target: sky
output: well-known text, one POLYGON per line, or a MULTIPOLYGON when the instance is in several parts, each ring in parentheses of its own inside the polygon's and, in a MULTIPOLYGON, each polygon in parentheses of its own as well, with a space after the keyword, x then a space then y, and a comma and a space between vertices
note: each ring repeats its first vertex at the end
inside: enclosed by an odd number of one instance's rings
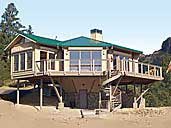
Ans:
POLYGON ((20 0, 0 0, 0 15, 2 15, 6 8, 9 3, 13 2, 18 10, 21 23, 26 26, 31 25, 35 35, 43 36, 55 39, 56 35, 58 40, 65 40, 77 37, 82 36, 90 37, 90 30, 95 28, 103 30, 103 37, 104 41, 131 48, 143 51, 145 55, 152 53, 156 50, 160 49, 162 42, 171 36, 171 0, 83 0, 20 0))

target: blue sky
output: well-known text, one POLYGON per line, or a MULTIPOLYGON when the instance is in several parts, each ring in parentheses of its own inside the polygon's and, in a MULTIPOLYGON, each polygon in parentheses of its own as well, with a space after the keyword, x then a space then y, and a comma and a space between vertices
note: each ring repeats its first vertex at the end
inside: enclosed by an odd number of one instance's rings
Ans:
POLYGON ((42 0, 0 0, 0 15, 2 15, 8 3, 13 2, 16 6, 19 11, 19 16, 23 25, 31 25, 33 28, 34 34, 44 36, 51 38, 55 38, 57 35, 59 40, 64 40, 72 38, 79 36, 85 36, 89 37, 89 30, 94 28, 103 29, 103 40, 120 45, 125 46, 136 49, 141 50, 146 54, 152 53, 154 51, 160 49, 162 43, 167 37, 171 36, 171 1, 167 0, 103 0, 42 0))

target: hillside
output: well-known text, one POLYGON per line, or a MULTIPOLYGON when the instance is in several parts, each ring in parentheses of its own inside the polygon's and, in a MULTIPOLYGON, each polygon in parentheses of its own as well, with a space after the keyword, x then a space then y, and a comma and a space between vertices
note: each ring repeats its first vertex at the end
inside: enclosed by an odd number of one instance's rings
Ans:
POLYGON ((171 36, 164 41, 163 42, 160 50, 156 51, 152 54, 148 55, 142 55, 140 58, 141 61, 162 66, 163 70, 163 74, 164 80, 160 82, 158 82, 151 84, 150 88, 151 88, 149 92, 146 94, 147 104, 149 106, 171 106, 171 84, 170 86, 171 80, 171 73, 166 74, 166 70, 168 65, 171 60, 171 36))

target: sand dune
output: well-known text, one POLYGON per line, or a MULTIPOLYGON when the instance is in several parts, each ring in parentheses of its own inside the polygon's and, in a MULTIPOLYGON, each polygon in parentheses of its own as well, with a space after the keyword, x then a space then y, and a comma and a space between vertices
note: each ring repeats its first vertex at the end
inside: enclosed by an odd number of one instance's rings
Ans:
POLYGON ((85 118, 81 119, 79 110, 66 108, 62 110, 56 110, 55 107, 44 107, 42 111, 40 111, 35 108, 31 106, 25 105, 21 105, 17 106, 10 102, 0 100, 0 127, 3 128, 58 128, 114 128, 112 127, 119 128, 170 128, 171 126, 171 108, 157 108, 142 110, 125 109, 117 111, 118 112, 108 113, 103 113, 99 115, 101 116, 96 115, 92 115, 86 116, 87 111, 84 111, 85 115, 85 118))

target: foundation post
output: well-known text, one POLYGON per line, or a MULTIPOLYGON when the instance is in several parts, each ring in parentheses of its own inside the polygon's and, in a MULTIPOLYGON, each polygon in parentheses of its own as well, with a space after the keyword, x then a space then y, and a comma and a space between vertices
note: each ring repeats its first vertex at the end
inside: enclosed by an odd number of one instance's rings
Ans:
POLYGON ((140 93, 142 93, 142 85, 141 83, 140 89, 140 93))
POLYGON ((133 109, 134 108, 138 108, 137 101, 136 102, 136 97, 134 97, 133 109))
POLYGON ((113 110, 112 109, 112 85, 110 83, 110 94, 109 107, 109 111, 113 110))
POLYGON ((101 108, 101 91, 99 91, 99 111, 101 108))
POLYGON ((17 105, 19 105, 19 99, 20 101, 19 96, 19 80, 17 80, 17 105))
POLYGON ((125 85, 126 94, 128 91, 128 85, 125 85))
POLYGON ((40 82, 40 111, 42 109, 43 101, 43 79, 41 79, 40 82))
POLYGON ((134 97, 136 97, 136 87, 134 83, 134 97))
POLYGON ((145 107, 145 97, 144 99, 142 95, 140 102, 139 108, 144 109, 145 107))

